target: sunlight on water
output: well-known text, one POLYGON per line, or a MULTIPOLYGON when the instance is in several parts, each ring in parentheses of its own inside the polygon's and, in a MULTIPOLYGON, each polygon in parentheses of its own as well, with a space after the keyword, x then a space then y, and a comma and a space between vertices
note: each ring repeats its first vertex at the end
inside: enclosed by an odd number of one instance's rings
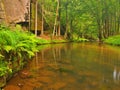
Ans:
POLYGON ((119 90, 120 88, 120 48, 105 45, 101 45, 90 43, 67 43, 69 44, 64 44, 48 45, 50 46, 44 45, 48 48, 45 48, 38 53, 37 52, 36 56, 25 69, 21 71, 17 74, 10 80, 5 88, 11 85, 13 89, 10 90, 14 90, 15 87, 19 87, 20 90, 119 90))

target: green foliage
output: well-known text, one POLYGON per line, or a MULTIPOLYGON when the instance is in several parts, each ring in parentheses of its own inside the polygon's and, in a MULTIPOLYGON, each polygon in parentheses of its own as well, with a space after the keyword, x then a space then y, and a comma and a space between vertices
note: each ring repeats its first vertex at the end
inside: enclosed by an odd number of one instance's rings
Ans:
POLYGON ((86 42, 90 40, 83 38, 77 38, 79 39, 75 39, 72 41, 79 42, 86 42))
MULTIPOLYGON (((59 16, 61 27, 61 32, 63 36, 67 30, 70 35, 71 33, 70 40, 74 34, 80 36, 80 38, 85 37, 83 38, 98 40, 98 38, 101 39, 106 38, 112 35, 114 35, 120 33, 120 24, 119 26, 120 11, 119 6, 120 8, 120 0, 60 0, 60 7, 59 16)), ((53 27, 55 22, 55 18, 57 6, 57 0, 37 0, 39 1, 39 5, 42 6, 43 4, 44 11, 44 15, 45 25, 43 26, 48 26, 44 29, 48 29, 53 30, 53 27)), ((39 10, 39 17, 41 17, 41 13, 39 10)))
POLYGON ((61 43, 68 42, 66 40, 51 40, 51 43, 61 43))
POLYGON ((6 30, 1 30, 0 33, 0 45, 2 48, 2 52, 5 53, 3 52, 12 53, 14 56, 14 54, 18 55, 16 54, 20 52, 22 55, 22 52, 27 53, 29 57, 33 56, 34 55, 30 53, 30 51, 34 53, 34 52, 39 51, 37 49, 37 45, 38 41, 35 36, 21 31, 10 31, 8 30, 4 31, 6 30))
POLYGON ((50 40, 46 40, 46 39, 39 38, 38 41, 39 44, 46 44, 50 43, 50 40))
POLYGON ((0 24, 0 30, 8 30, 11 29, 4 24, 0 24))
POLYGON ((117 45, 120 46, 120 35, 115 36, 109 37, 109 38, 104 40, 105 43, 113 45, 117 45))
POLYGON ((33 34, 26 32, 22 31, 21 32, 19 27, 14 28, 16 29, 15 30, 11 30, 9 27, 5 27, 1 26, 0 29, 1 29, 0 32, 0 76, 2 76, 10 72, 11 72, 11 71, 13 68, 11 66, 12 63, 17 61, 18 63, 18 68, 22 66, 25 61, 28 60, 35 55, 34 53, 38 51, 38 47, 37 47, 39 43, 39 39, 37 39, 33 34))
POLYGON ((4 57, 1 53, 0 55, 0 59, 4 57))
POLYGON ((74 33, 72 40, 70 41, 77 42, 86 42, 90 40, 83 38, 79 37, 75 34, 74 33))
POLYGON ((0 59, 0 77, 3 76, 8 75, 6 74, 12 73, 12 69, 9 68, 7 62, 1 61, 0 59))

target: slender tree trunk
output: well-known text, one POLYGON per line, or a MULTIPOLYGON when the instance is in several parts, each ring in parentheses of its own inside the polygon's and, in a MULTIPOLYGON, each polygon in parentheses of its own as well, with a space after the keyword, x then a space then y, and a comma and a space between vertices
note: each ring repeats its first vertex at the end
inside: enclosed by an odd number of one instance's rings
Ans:
POLYGON ((58 17, 58 36, 62 35, 61 34, 61 26, 60 23, 61 25, 60 20, 61 15, 61 11, 60 7, 61 9, 61 4, 60 0, 58 0, 58 8, 59 6, 58 14, 59 12, 58 17))
MULTIPOLYGON (((120 8, 118 8, 118 30, 120 34, 120 8)), ((118 7, 120 7, 120 0, 119 1, 118 7)))
POLYGON ((57 20, 59 19, 59 5, 60 5, 60 1, 59 0, 57 0, 57 9, 56 10, 55 24, 54 24, 53 36, 55 36, 56 33, 56 36, 58 36, 58 32, 60 33, 60 31, 57 30, 60 29, 60 21, 57 20), (59 25, 59 26, 58 26, 59 25), (59 27, 59 28, 58 28, 59 27))
POLYGON ((42 11, 42 26, 41 31, 41 35, 44 35, 44 14, 43 3, 41 4, 42 6, 41 5, 42 11))
POLYGON ((29 16, 29 24, 28 31, 32 30, 31 29, 31 7, 32 9, 31 5, 31 3, 32 5, 31 0, 29 2, 28 12, 29 16))
POLYGON ((56 8, 56 14, 54 26, 53 35, 54 37, 56 32, 57 34, 57 22, 58 10, 56 8))
POLYGON ((37 12, 38 10, 37 9, 38 1, 36 1, 35 6, 35 34, 37 37, 37 12))
POLYGON ((56 28, 57 24, 56 26, 57 22, 57 19, 55 17, 55 20, 53 32, 53 36, 55 36, 56 28))
POLYGON ((73 39, 73 20, 71 18, 70 23, 70 36, 69 34, 70 37, 68 38, 73 39))
POLYGON ((120 34, 120 15, 118 18, 118 30, 120 34))
POLYGON ((115 14, 114 18, 115 22, 115 33, 117 36, 118 33, 117 28, 117 24, 116 20, 117 22, 116 18, 117 20, 116 11, 115 14))
POLYGON ((98 36, 100 42, 102 39, 102 32, 101 27, 100 20, 97 20, 98 28, 99 31, 98 36))
POLYGON ((53 34, 54 37, 56 33, 56 36, 60 35, 60 14, 59 16, 60 12, 59 9, 60 11, 59 7, 60 9, 60 0, 57 0, 57 5, 56 14, 54 27, 53 34))
POLYGON ((64 38, 67 38, 68 28, 68 0, 66 0, 66 8, 65 6, 66 10, 66 28, 64 38))
POLYGON ((110 13, 109 21, 110 19, 109 24, 109 36, 113 35, 112 34, 112 15, 110 13))

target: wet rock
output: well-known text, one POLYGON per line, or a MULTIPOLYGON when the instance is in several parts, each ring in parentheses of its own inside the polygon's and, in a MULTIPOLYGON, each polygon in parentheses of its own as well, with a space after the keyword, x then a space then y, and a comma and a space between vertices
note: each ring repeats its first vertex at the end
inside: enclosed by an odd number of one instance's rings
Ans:
POLYGON ((5 87, 4 90, 20 90, 20 87, 13 85, 9 85, 5 87))
POLYGON ((20 87, 22 87, 24 85, 21 83, 16 84, 20 87))
POLYGON ((21 78, 25 79, 26 78, 30 77, 30 75, 31 77, 30 72, 26 71, 21 71, 23 72, 19 72, 21 73, 19 74, 21 78))

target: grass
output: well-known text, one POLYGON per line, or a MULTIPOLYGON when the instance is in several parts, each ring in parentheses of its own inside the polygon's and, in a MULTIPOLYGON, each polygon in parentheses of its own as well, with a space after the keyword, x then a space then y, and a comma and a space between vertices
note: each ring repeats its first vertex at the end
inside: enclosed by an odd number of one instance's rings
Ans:
POLYGON ((104 40, 105 43, 112 45, 120 46, 120 35, 115 35, 117 36, 112 36, 104 40))

